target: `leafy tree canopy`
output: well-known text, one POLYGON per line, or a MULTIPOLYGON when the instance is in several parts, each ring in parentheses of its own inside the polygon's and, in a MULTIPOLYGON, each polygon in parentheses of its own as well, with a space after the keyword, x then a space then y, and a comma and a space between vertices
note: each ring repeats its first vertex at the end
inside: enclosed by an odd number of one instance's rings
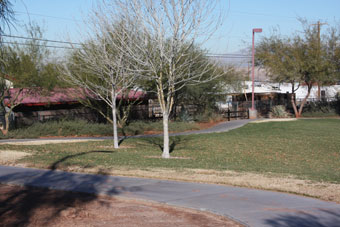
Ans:
POLYGON ((306 20, 300 20, 303 28, 303 33, 297 33, 291 37, 284 37, 279 34, 274 34, 268 37, 264 37, 257 46, 256 51, 256 61, 257 65, 264 67, 272 78, 278 82, 286 82, 292 84, 292 93, 294 93, 301 84, 307 86, 307 93, 297 112, 295 100, 293 104, 296 117, 301 115, 304 104, 308 98, 312 87, 317 84, 333 84, 339 77, 339 37, 339 30, 335 28, 331 28, 322 37, 315 26, 311 26, 306 20))

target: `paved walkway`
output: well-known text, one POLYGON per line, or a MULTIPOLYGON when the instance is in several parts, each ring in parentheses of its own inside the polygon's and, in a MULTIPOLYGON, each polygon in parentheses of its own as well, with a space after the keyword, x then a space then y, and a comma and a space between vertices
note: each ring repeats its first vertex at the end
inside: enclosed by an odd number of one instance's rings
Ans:
MULTIPOLYGON (((67 172, 43 170, 24 168, 0 166, 0 182, 21 185, 26 185, 72 191, 76 191, 118 196, 122 196, 130 198, 144 199, 151 200, 163 203, 202 210, 210 211, 233 219, 248 226, 303 227, 325 226, 330 227, 340 227, 340 205, 333 203, 289 194, 251 189, 209 184, 190 183, 170 181, 147 179, 71 173, 67 172)), ((219 124, 211 128, 202 130, 171 134, 172 136, 219 132, 225 132, 243 126, 251 120, 236 120, 238 121, 224 122, 219 124)), ((112 137, 101 137, 99 138, 67 138, 71 140, 112 139, 112 137)), ((0 142, 19 142, 37 140, 35 139, 26 139, 22 140, 0 140, 0 142)), ((65 138, 56 138, 54 139, 38 139, 41 140, 65 140, 65 138)), ((159 136, 161 135, 148 135, 150 137, 159 136)))
POLYGON ((260 226, 291 227, 314 227, 318 226, 336 227, 340 227, 340 205, 338 204, 300 196, 282 193, 226 186, 209 184, 190 183, 171 181, 147 179, 73 173, 58 171, 42 170, 26 168, 10 167, 0 166, 0 182, 18 185, 27 185, 54 189, 102 194, 114 196, 122 196, 130 198, 143 199, 179 206, 214 212, 215 213, 226 216, 246 225, 255 227, 260 226))
MULTIPOLYGON (((220 123, 210 128, 201 130, 184 132, 176 133, 171 133, 170 136, 190 135, 195 134, 217 133, 230 131, 230 130, 234 129, 239 128, 250 122, 255 120, 245 119, 243 120, 238 120, 220 123)), ((104 140, 113 139, 113 137, 61 137, 63 138, 59 138, 27 139, 0 139, 0 144, 3 143, 27 142, 32 141, 42 141, 47 140, 51 141, 66 140, 80 140, 78 141, 85 140, 104 140)), ((161 134, 157 134, 153 135, 138 135, 134 136, 120 137, 120 139, 134 138, 147 137, 158 137, 163 135, 161 134)))

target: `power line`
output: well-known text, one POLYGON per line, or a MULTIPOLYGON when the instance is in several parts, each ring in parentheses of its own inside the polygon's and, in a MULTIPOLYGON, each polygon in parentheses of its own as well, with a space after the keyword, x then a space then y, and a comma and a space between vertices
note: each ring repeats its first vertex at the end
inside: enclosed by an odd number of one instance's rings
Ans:
MULTIPOLYGON (((3 37, 15 38, 22 39, 31 40, 35 40, 49 42, 67 44, 82 45, 81 43, 77 43, 71 42, 61 41, 46 39, 35 38, 20 36, 10 35, 4 34, 3 37)), ((218 54, 211 53, 207 54, 208 57, 225 58, 250 58, 251 56, 252 55, 242 54, 232 53, 222 54, 218 54)), ((74 48, 68 47, 56 46, 46 45, 42 45, 36 44, 37 46, 41 46, 55 48, 69 49, 73 49, 74 48)), ((10 42, 6 41, 8 42, 1 42, 3 43, 10 44, 27 45, 31 45, 33 44, 21 43, 14 42, 10 42)))
POLYGON ((236 59, 249 59, 252 57, 250 56, 246 57, 246 56, 243 57, 239 56, 241 57, 235 56, 221 56, 207 55, 207 57, 220 58, 236 59))
POLYGON ((234 54, 230 53, 232 54, 207 54, 208 57, 221 58, 237 59, 246 59, 251 58, 251 55, 241 54, 234 54))
MULTIPOLYGON (((34 46, 46 47, 50 48, 54 48, 67 49, 73 49, 75 48, 67 47, 58 46, 44 45, 34 44, 34 46)), ((31 46, 32 44, 25 43, 21 43, 11 42, 4 41, 0 43, 8 44, 23 45, 27 46, 31 46)))
MULTIPOLYGON (((263 13, 250 12, 240 11, 231 10, 230 12, 232 13, 248 15, 260 16, 264 16, 280 18, 285 18, 296 19, 296 17, 288 16, 278 15, 263 13)), ((75 19, 69 18, 61 17, 46 15, 37 13, 25 12, 18 11, 14 11, 15 13, 20 14, 27 14, 35 16, 45 17, 49 18, 65 20, 76 22, 81 22, 83 21, 75 19)))
POLYGON ((248 54, 244 54, 230 53, 221 54, 213 53, 208 53, 208 55, 224 56, 252 56, 248 54))
POLYGON ((231 13, 235 13, 247 15, 262 16, 274 17, 279 18, 285 18, 296 19, 296 17, 286 16, 280 15, 276 15, 263 13, 249 12, 241 11, 237 11, 231 10, 231 13))
POLYGON ((247 58, 252 56, 250 55, 241 55, 225 54, 207 54, 207 56, 218 57, 223 57, 221 58, 225 57, 229 57, 242 58, 247 58))
POLYGON ((21 14, 27 14, 36 16, 45 17, 57 19, 66 20, 76 22, 82 22, 82 21, 69 18, 60 17, 52 16, 41 14, 26 12, 14 11, 14 13, 21 14))
POLYGON ((35 40, 49 42, 59 43, 68 44, 81 45, 80 43, 76 43, 63 41, 52 40, 46 39, 33 38, 29 37, 17 36, 13 35, 9 35, 3 34, 5 35, 1 35, 5 37, 16 38, 30 40, 35 40))
MULTIPOLYGON (((49 42, 67 44, 82 45, 81 43, 77 43, 71 42, 61 41, 46 39, 35 38, 19 36, 11 35, 4 34, 3 37, 7 37, 14 38, 30 40, 35 40, 49 42)), ((252 55, 242 54, 231 53, 223 54, 218 54, 211 53, 207 54, 208 57, 227 58, 250 58, 251 56, 252 55)), ((74 48, 68 47, 55 46, 47 45, 41 45, 37 44, 37 46, 43 46, 47 47, 56 48, 72 49, 74 48)), ((30 44, 23 43, 9 42, 1 42, 4 43, 9 44, 28 45, 32 45, 30 44)))

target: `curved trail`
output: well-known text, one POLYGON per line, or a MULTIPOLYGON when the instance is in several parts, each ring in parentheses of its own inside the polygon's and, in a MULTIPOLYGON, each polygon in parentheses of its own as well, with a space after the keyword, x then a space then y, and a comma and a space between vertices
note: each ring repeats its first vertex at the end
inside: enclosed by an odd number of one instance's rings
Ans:
POLYGON ((335 203, 290 194, 275 192, 219 185, 182 182, 141 178, 122 177, 101 175, 73 173, 68 172, 26 168, 0 166, 0 183, 41 187, 70 191, 84 192, 114 196, 121 196, 130 198, 150 200, 171 205, 192 208, 204 211, 208 211, 225 216, 241 223, 247 226, 257 227, 264 226, 286 227, 290 226, 297 227, 314 227, 318 226, 336 227, 340 226, 340 205, 335 203))
MULTIPOLYGON (((41 187, 71 191, 84 192, 114 196, 121 196, 130 198, 143 199, 179 206, 208 211, 229 217, 247 226, 265 226, 286 227, 290 226, 297 227, 312 227, 321 226, 340 227, 340 205, 332 202, 327 202, 316 199, 284 193, 212 184, 205 184, 138 178, 97 175, 27 168, 0 166, 0 183, 41 187)), ((211 128, 203 130, 171 134, 171 136, 224 132, 241 127, 251 121, 249 120, 237 120, 239 121, 225 122, 221 123, 211 128)), ((63 140, 85 140, 112 139, 112 137, 103 137, 99 138, 58 138, 52 139, 54 141, 63 140)), ((17 142, 49 140, 51 139, 28 139, 24 140, 1 140, 0 143, 10 142, 13 143, 17 142)), ((162 135, 142 135, 128 137, 153 137, 162 135)))

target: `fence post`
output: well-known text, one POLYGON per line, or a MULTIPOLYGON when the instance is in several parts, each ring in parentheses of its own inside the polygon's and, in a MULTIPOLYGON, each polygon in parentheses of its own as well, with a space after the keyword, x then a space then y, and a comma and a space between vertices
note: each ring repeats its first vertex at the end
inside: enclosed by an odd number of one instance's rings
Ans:
POLYGON ((238 115, 237 111, 239 111, 239 103, 237 101, 236 112, 236 120, 238 120, 238 115))
POLYGON ((228 107, 227 118, 228 116, 228 121, 230 121, 230 109, 228 107))

